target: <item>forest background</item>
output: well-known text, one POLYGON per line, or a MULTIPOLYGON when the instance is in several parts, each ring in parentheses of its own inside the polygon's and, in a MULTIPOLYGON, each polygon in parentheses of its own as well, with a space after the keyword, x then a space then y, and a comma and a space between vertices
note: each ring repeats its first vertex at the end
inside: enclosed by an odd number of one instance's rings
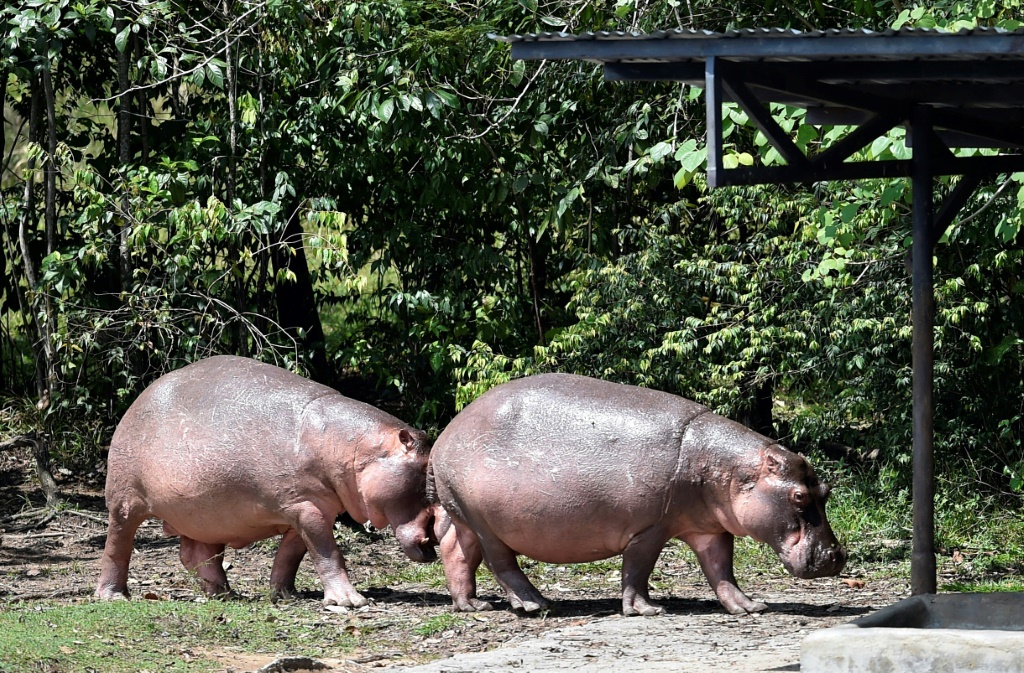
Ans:
MULTIPOLYGON (((512 62, 509 47, 487 36, 543 31, 782 28, 1019 27, 1021 0, 940 1, 925 7, 889 1, 675 0, 369 0, 331 3, 293 0, 19 0, 0 9, 0 82, 4 86, 0 188, 0 378, 3 440, 34 446, 42 464, 69 478, 97 469, 116 421, 141 390, 158 376, 204 356, 230 352, 280 364, 384 408, 434 433, 481 391, 513 377, 557 369, 686 395, 812 456, 843 488, 848 511, 883 521, 891 536, 908 538, 911 431, 910 183, 902 179, 708 190, 706 183, 703 92, 677 83, 604 83, 600 66, 583 62, 512 62)), ((978 542, 981 527, 1006 562, 1021 567, 1024 415, 1023 173, 984 184, 936 246, 935 418, 940 548, 978 542)), ((726 115, 727 165, 781 161, 740 110, 726 115)), ((777 106, 772 110, 800 147, 827 145, 850 129, 805 125, 800 110, 777 106)), ((906 158, 905 134, 900 129, 862 149, 862 159, 906 158)), ((956 178, 942 178, 936 192, 948 192, 956 178)))

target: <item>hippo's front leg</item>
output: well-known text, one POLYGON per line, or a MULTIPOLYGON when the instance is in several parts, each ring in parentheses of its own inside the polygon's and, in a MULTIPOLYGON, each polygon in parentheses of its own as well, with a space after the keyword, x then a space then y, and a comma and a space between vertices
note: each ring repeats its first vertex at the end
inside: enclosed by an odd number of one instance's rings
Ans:
POLYGON ((649 578, 667 540, 664 530, 659 527, 652 527, 644 530, 630 539, 623 553, 622 578, 622 595, 623 615, 628 616, 652 616, 661 614, 664 609, 649 600, 649 578))
POLYGON ((767 609, 767 605, 750 599, 738 587, 733 568, 734 536, 728 532, 718 534, 701 534, 689 535, 682 538, 693 550, 710 585, 723 606, 730 614, 741 614, 761 612, 767 609))
MULTIPOLYGON (((337 513, 326 514, 310 502, 300 506, 295 527, 309 554, 324 587, 324 604, 351 607, 360 607, 367 604, 368 600, 356 591, 349 578, 343 557, 333 536, 333 524, 337 513)), ((283 560, 280 568, 282 576, 286 565, 283 560)))

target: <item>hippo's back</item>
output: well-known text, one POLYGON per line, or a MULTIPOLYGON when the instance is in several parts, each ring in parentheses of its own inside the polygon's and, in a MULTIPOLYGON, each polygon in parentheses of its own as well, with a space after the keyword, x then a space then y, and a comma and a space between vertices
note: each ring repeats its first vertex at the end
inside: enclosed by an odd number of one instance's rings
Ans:
POLYGON ((299 449, 301 432, 311 423, 322 424, 324 409, 352 420, 346 427, 355 434, 373 428, 384 412, 339 395, 336 391, 275 366, 242 357, 218 356, 202 360, 160 377, 141 394, 124 415, 112 438, 108 458, 107 490, 131 490, 163 495, 186 494, 195 499, 232 487, 240 492, 264 492, 271 488, 269 474, 293 474, 301 460, 309 460, 299 449), (315 402, 323 397, 330 401, 328 407, 315 402))

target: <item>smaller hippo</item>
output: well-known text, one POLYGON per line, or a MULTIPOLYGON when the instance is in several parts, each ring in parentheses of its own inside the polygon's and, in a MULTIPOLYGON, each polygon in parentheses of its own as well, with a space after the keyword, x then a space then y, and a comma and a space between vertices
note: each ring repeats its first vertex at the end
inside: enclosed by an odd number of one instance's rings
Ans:
POLYGON ((518 554, 549 563, 582 563, 622 554, 622 607, 624 615, 656 615, 663 610, 649 598, 648 579, 665 544, 674 537, 690 545, 721 604, 733 615, 763 611, 767 605, 750 599, 738 588, 733 569, 734 536, 749 536, 770 546, 791 574, 803 578, 837 575, 847 559, 826 519, 825 504, 829 491, 803 457, 697 403, 667 393, 567 374, 544 374, 516 380, 491 389, 458 414, 435 442, 428 472, 428 496, 436 500, 434 534, 439 541, 448 586, 456 611, 487 610, 492 606, 476 597, 475 571, 483 559, 507 594, 513 608, 532 612, 549 604, 518 567, 518 554))
POLYGON ((109 514, 109 527, 95 595, 102 598, 128 597, 128 569, 136 530, 147 517, 162 519, 166 536, 180 536, 180 561, 198 576, 207 595, 229 594, 230 590, 222 562, 225 546, 239 548, 274 535, 282 535, 269 580, 276 597, 294 593, 296 572, 307 550, 323 584, 325 605, 362 606, 368 601, 354 589, 332 532, 335 519, 342 512, 380 528, 391 525, 404 552, 414 561, 431 561, 437 558, 430 529, 433 511, 425 496, 429 443, 424 433, 373 406, 343 397, 334 390, 274 366, 242 357, 218 356, 202 360, 165 375, 148 387, 125 413, 111 440, 105 496, 109 514))

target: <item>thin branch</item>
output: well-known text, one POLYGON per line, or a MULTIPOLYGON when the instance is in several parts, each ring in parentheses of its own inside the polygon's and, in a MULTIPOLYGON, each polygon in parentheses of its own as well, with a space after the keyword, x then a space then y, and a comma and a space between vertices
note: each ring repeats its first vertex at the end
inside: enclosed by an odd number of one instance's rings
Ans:
POLYGON ((1000 195, 1009 185, 1012 181, 1012 176, 1008 176, 992 196, 977 210, 970 215, 964 218, 961 218, 959 224, 962 226, 972 221, 977 218, 989 208, 1000 195))

